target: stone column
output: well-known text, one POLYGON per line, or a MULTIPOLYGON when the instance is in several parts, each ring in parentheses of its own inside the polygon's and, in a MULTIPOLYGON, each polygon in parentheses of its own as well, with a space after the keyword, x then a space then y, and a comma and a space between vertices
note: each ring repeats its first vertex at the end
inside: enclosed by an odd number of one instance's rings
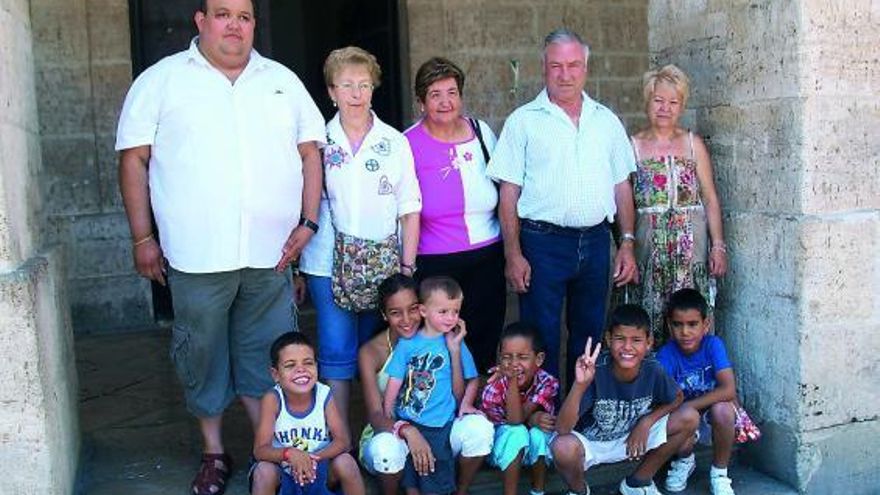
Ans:
POLYGON ((735 361, 740 395, 762 425, 765 437, 740 457, 805 493, 874 493, 880 480, 875 451, 880 439, 880 367, 877 360, 880 353, 880 183, 880 73, 876 49, 880 41, 877 4, 868 0, 759 2, 696 0, 651 0, 648 13, 650 51, 656 64, 676 63, 692 77, 691 121, 709 143, 722 202, 731 269, 721 288, 717 324, 735 361))
POLYGON ((76 390, 77 383, 61 259, 59 249, 45 248, 42 239, 43 221, 38 182, 41 163, 29 2, 22 0, 0 0, 0 109, 0 199, 0 405, 0 494, 67 494, 73 492, 79 449, 76 390))

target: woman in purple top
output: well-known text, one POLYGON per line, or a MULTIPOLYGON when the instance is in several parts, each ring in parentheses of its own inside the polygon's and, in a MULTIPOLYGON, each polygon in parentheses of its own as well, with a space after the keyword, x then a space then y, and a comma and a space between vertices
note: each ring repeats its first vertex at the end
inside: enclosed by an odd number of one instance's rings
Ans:
POLYGON ((423 202, 421 214, 416 277, 421 279, 436 275, 452 276, 463 287, 464 299, 461 315, 468 325, 467 345, 472 349, 479 372, 485 373, 495 360, 498 338, 504 323, 506 304, 503 245, 500 241, 500 226, 496 212, 498 193, 494 184, 485 174, 489 155, 496 142, 495 135, 486 123, 463 115, 462 92, 465 76, 461 69, 449 60, 436 56, 423 64, 416 73, 415 90, 422 112, 422 118, 404 133, 412 149, 423 202))

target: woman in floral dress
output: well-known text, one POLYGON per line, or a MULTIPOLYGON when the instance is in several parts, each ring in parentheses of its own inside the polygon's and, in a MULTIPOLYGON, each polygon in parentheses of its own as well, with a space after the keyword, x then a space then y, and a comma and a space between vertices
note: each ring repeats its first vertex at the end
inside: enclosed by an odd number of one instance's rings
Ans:
POLYGON ((640 282, 633 302, 640 302, 652 317, 652 329, 657 345, 665 341, 664 307, 670 293, 685 287, 697 288, 714 307, 714 277, 722 277, 728 268, 721 217, 721 207, 714 183, 712 166, 707 148, 699 136, 679 126, 678 122, 688 98, 688 78, 677 66, 668 65, 657 71, 645 73, 644 95, 649 128, 637 133, 632 139, 638 165, 633 184, 636 207, 638 212, 636 234, 636 255, 639 266, 640 282))

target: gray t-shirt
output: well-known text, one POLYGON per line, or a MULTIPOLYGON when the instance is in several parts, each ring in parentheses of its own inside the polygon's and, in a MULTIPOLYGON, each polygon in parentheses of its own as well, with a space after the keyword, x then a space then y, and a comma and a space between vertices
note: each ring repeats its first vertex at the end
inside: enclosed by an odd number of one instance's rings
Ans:
POLYGON ((597 360, 595 377, 581 400, 577 429, 590 441, 610 441, 626 437, 641 417, 651 412, 656 406, 674 402, 678 388, 675 382, 665 372, 661 365, 651 355, 643 361, 636 379, 629 383, 620 382, 613 375, 613 362, 609 352, 603 352, 597 360))

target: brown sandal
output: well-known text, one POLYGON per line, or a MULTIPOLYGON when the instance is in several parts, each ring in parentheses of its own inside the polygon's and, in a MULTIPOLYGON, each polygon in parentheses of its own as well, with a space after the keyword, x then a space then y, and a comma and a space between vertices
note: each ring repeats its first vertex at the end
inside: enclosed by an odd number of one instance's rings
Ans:
POLYGON ((231 458, 226 454, 202 454, 201 463, 198 473, 192 483, 192 493, 195 495, 221 495, 225 492, 226 486, 226 482, 230 475, 231 471, 231 458))

